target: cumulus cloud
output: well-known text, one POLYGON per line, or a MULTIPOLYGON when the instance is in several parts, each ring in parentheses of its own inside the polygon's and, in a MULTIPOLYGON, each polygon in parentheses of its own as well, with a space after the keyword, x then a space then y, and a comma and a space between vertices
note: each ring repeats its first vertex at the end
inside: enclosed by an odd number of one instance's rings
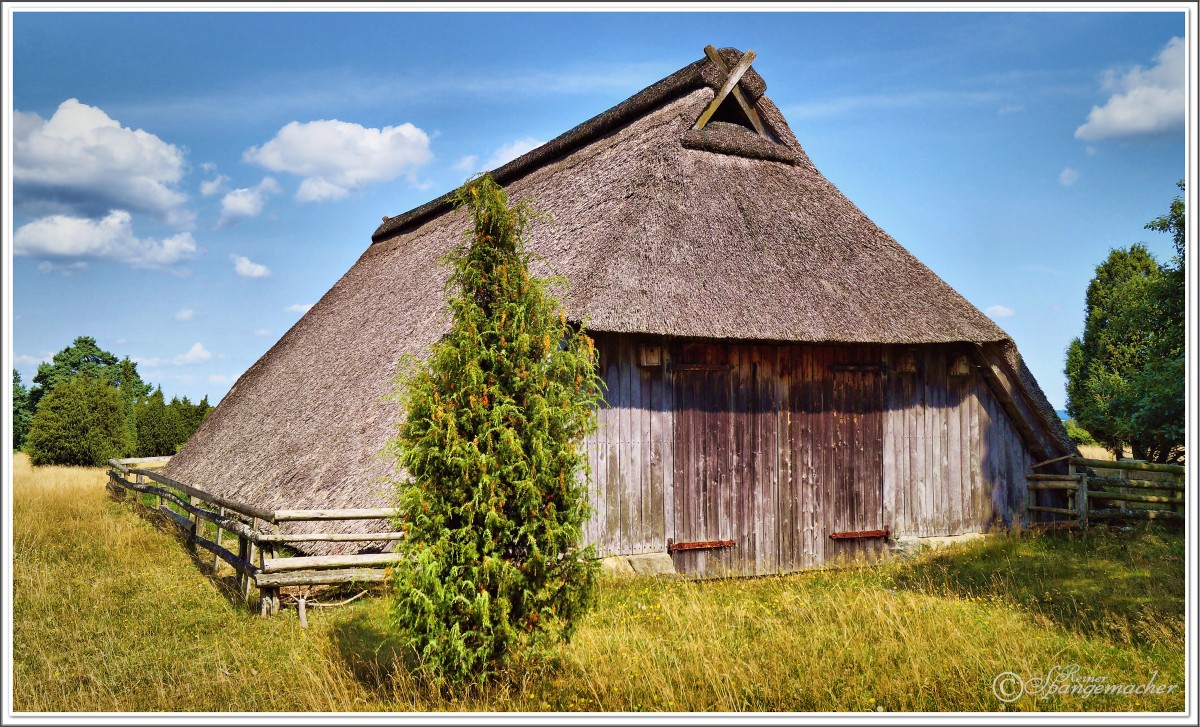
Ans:
POLYGON ((370 128, 334 119, 302 123, 294 121, 281 128, 273 138, 262 145, 246 149, 244 160, 277 172, 287 172, 304 178, 296 195, 298 202, 313 202, 338 199, 373 183, 389 181, 405 174, 415 181, 415 171, 432 158, 429 135, 411 123, 381 128, 370 128))
POLYGON ((212 354, 200 342, 196 342, 187 352, 168 359, 156 357, 146 358, 135 358, 136 363, 148 367, 154 367, 166 365, 186 365, 202 363, 212 358, 212 354))
POLYGON ((221 228, 228 227, 241 219, 258 216, 262 211, 267 197, 280 191, 278 183, 271 177, 265 177, 258 185, 252 188, 240 188, 232 190, 224 196, 221 203, 222 211, 217 226, 221 228))
POLYGON ((174 364, 181 365, 199 363, 210 359, 212 355, 200 342, 196 342, 191 349, 185 353, 178 356, 173 359, 174 364))
POLYGON ((246 257, 234 254, 230 254, 230 259, 234 261, 234 270, 237 275, 245 277, 256 278, 266 277, 270 275, 270 270, 266 266, 253 262, 246 257))
POLYGON ((228 176, 219 173, 214 179, 202 181, 200 185, 201 194, 206 197, 212 196, 225 190, 230 179, 228 176))
POLYGON ((478 170, 476 164, 479 158, 475 155, 466 155, 459 159, 453 166, 454 169, 467 172, 473 172, 478 170))
POLYGON ((998 305, 993 305, 985 309, 984 313, 993 318, 1005 318, 1012 317, 1015 312, 1013 309, 1003 305, 997 304, 998 305))
POLYGON ((262 337, 270 336, 270 331, 263 328, 261 328, 254 331, 254 335, 262 337))
POLYGON ((1110 69, 1103 78, 1104 89, 1114 91, 1104 105, 1092 108, 1085 123, 1076 129, 1075 138, 1083 140, 1094 140, 1159 134, 1183 128, 1185 118, 1185 46, 1181 36, 1171 39, 1155 59, 1155 65, 1147 69, 1139 65, 1123 73, 1110 69))
POLYGON ((293 304, 284 308, 284 312, 307 313, 312 308, 314 304, 293 304))
POLYGON ((174 314, 174 319, 178 321, 191 321, 194 317, 194 310, 190 309, 181 309, 174 314))
POLYGON ((1059 178, 1059 183, 1063 186, 1071 186, 1077 182, 1080 176, 1080 172, 1072 167, 1068 166, 1061 171, 1059 178))
POLYGON ((175 189, 184 171, 184 154, 181 149, 144 130, 124 127, 101 110, 72 98, 62 102, 48 121, 34 113, 14 112, 13 185, 15 203, 18 209, 33 214, 57 213, 98 217, 115 208, 151 213, 173 224, 188 224, 193 214, 184 208, 186 196, 175 189))
POLYGON ((237 377, 232 375, 216 374, 208 376, 209 383, 220 384, 231 383, 236 380, 237 377))
POLYGON ((160 240, 136 237, 133 232, 131 214, 123 210, 113 210, 100 220, 60 215, 52 215, 26 224, 17 230, 13 239, 13 254, 54 258, 85 258, 108 259, 138 268, 156 268, 170 265, 195 256, 198 248, 190 233, 185 232, 160 240))

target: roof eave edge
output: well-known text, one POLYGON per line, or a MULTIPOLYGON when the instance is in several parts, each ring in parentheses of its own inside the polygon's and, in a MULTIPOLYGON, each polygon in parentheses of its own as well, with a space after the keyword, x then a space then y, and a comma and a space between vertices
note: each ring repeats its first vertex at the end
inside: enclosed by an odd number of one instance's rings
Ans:
MULTIPOLYGON (((492 177, 501 185, 506 185, 555 159, 565 155, 603 135, 678 97, 707 84, 700 71, 707 58, 696 61, 628 98, 624 101, 491 172, 492 177)), ((400 215, 388 219, 382 223, 372 235, 372 245, 390 238, 450 210, 454 190, 400 215)))

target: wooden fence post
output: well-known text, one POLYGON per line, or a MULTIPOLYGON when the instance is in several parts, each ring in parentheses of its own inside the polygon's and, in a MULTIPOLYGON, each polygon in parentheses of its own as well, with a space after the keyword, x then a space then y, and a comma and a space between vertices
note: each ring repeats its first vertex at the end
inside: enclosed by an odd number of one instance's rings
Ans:
POLYGON ((1086 470, 1079 475, 1079 483, 1075 501, 1079 512, 1079 519, 1081 531, 1086 533, 1089 523, 1088 483, 1086 470))
MULTIPOLYGON (((280 589, 277 587, 273 587, 267 590, 270 601, 270 607, 269 611, 270 615, 277 615, 280 608, 280 589)), ((272 541, 268 547, 268 554, 272 560, 278 558, 279 548, 278 541, 272 541)), ((279 535, 281 530, 279 523, 273 523, 271 527, 271 531, 273 535, 279 535)))
MULTIPOLYGON (((248 602, 249 594, 249 574, 240 566, 238 578, 238 590, 244 601, 248 602)), ((246 564, 250 563, 249 552, 250 552, 249 539, 244 535, 239 533, 239 546, 238 555, 239 561, 246 564)))
MULTIPOLYGON (((193 552, 199 554, 200 550, 200 546, 197 539, 201 536, 201 529, 202 521, 199 514, 191 513, 192 524, 190 532, 191 536, 190 543, 193 552)), ((194 507, 198 507, 202 502, 198 497, 189 497, 190 504, 194 507)))
MULTIPOLYGON (((214 523, 215 527, 215 542, 217 545, 221 545, 222 537, 222 529, 219 523, 214 523)), ((219 569, 220 555, 214 551, 213 558, 213 574, 216 575, 219 569)), ((218 507, 218 514, 222 516, 226 516, 226 511, 224 507, 218 507)))

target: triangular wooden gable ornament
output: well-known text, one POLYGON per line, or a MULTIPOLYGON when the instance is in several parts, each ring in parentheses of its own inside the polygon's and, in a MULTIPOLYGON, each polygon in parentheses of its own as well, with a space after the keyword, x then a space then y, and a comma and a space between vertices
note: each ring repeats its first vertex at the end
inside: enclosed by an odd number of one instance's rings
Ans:
POLYGON ((732 95, 758 134, 767 137, 765 128, 754 106, 748 101, 738 85, 742 77, 749 69, 757 54, 752 50, 748 50, 732 70, 726 64, 724 60, 712 45, 707 45, 704 50, 705 54, 726 78, 720 89, 699 117, 693 128, 701 131, 728 96, 732 95))

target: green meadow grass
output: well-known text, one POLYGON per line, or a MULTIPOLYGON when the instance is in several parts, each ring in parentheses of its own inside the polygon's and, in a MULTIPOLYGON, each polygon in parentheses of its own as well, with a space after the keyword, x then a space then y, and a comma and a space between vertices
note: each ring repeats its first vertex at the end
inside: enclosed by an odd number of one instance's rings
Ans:
POLYGON ((633 578, 602 580, 597 606, 551 664, 515 666, 504 678, 485 687, 435 692, 412 677, 386 619, 386 596, 364 598, 341 608, 308 610, 309 629, 301 630, 294 609, 268 619, 235 600, 228 580, 208 576, 210 557, 194 558, 171 531, 107 497, 101 469, 31 468, 23 454, 14 460, 14 709, 18 711, 552 711, 571 712, 698 711, 1181 711, 1184 703, 1184 542, 1181 534, 1150 526, 1128 532, 1095 529, 1084 539, 1069 535, 1000 536, 875 567, 815 571, 779 577, 698 582, 633 578), (996 699, 991 685, 998 674, 1011 671, 1027 679, 1070 665, 1114 683, 1180 685, 1171 695, 1024 696, 1009 705, 996 699))

